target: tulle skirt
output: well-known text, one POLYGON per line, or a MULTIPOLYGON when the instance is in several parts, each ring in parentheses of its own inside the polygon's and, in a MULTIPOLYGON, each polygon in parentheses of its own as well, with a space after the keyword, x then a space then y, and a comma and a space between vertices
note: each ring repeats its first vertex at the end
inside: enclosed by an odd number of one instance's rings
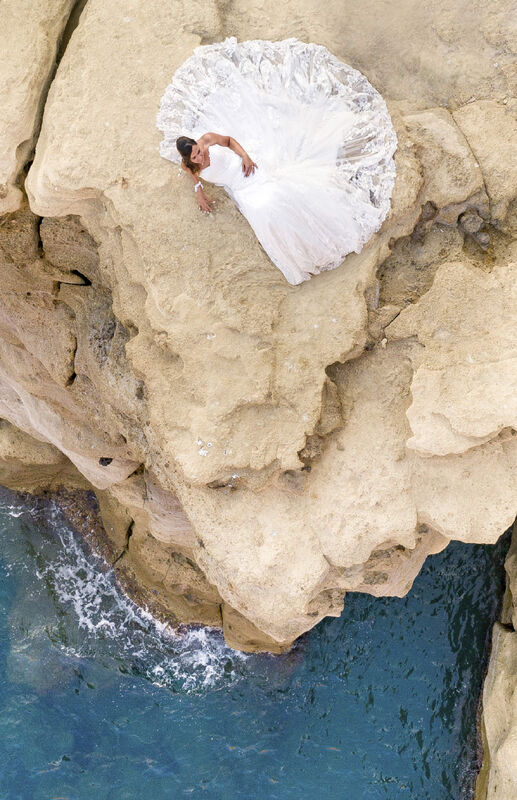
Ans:
POLYGON ((159 149, 162 156, 178 163, 181 159, 175 144, 178 135, 188 135, 195 139, 210 131, 234 137, 258 165, 254 175, 243 176, 240 157, 226 148, 210 147, 211 164, 200 177, 223 186, 253 228, 265 251, 291 284, 296 284, 325 269, 337 268, 350 251, 360 252, 366 241, 379 229, 389 209, 395 176, 394 153, 398 142, 384 100, 361 73, 336 58, 325 47, 293 38, 278 42, 255 40, 238 43, 235 37, 229 37, 223 42, 199 47, 177 71, 162 98, 156 125, 165 133, 159 149))

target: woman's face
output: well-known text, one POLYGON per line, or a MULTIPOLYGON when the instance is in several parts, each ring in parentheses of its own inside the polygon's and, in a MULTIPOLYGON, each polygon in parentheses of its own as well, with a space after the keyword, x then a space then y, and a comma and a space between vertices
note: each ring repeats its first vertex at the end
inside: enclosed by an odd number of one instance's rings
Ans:
POLYGON ((197 163, 202 164, 204 159, 203 155, 203 151, 200 145, 196 143, 196 144, 192 146, 191 154, 190 155, 190 159, 193 163, 197 163))

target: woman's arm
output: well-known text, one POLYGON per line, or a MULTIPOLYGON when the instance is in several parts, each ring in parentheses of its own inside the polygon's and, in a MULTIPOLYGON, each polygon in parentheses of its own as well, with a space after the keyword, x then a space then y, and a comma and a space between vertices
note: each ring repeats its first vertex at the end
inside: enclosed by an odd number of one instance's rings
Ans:
MULTIPOLYGON (((208 213, 211 212, 210 203, 214 203, 216 201, 211 201, 204 195, 202 187, 198 186, 196 190, 197 200, 199 208, 203 211, 208 213)), ((181 165, 185 172, 192 178, 194 185, 198 183, 200 179, 198 175, 194 173, 181 161, 181 165)))
POLYGON ((242 169, 246 176, 254 172, 255 168, 258 168, 256 163, 252 160, 241 145, 231 136, 225 136, 211 132, 205 134, 201 137, 205 143, 209 146, 213 144, 218 144, 229 148, 242 157, 242 169))

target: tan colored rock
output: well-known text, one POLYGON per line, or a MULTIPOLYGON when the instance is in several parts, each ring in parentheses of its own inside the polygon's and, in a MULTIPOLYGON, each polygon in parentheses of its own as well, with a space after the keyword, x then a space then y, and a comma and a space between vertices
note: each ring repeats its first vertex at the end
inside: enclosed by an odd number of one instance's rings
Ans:
POLYGON ((512 31, 500 2, 494 7, 442 0, 428 8, 405 1, 387 15, 372 14, 370 1, 354 9, 354 25, 338 3, 323 15, 314 0, 280 8, 269 1, 232 3, 231 17, 215 2, 165 4, 88 0, 50 89, 36 153, 26 184, 32 214, 23 206, 0 230, 7 254, 0 275, 3 297, 0 336, 0 414, 27 433, 61 449, 98 490, 119 571, 141 599, 158 596, 174 618, 222 624, 235 647, 280 650, 324 616, 341 614, 345 591, 404 594, 427 556, 451 540, 494 541, 517 511, 516 444, 512 437, 512 373, 497 372, 498 388, 510 397, 508 409, 489 407, 484 395, 493 369, 511 357, 513 317, 512 270, 501 257, 491 275, 468 263, 463 233, 481 235, 487 210, 484 189, 492 160, 474 159, 468 133, 443 106, 458 110, 475 89, 486 98, 507 90, 512 31), (231 31, 241 38, 297 36, 322 43, 364 73, 386 97, 398 136, 397 175, 390 214, 362 253, 349 256, 341 267, 297 287, 289 286, 263 252, 251 228, 219 187, 211 190, 219 205, 215 215, 198 220, 194 197, 176 167, 158 157, 159 133, 153 125, 160 97, 171 76, 198 43, 218 40, 231 31), (460 387, 466 347, 476 343, 477 373, 469 373, 474 401, 466 411, 460 387), (433 388, 425 395, 417 388, 426 370, 447 373, 448 392, 433 388), (476 27, 457 25, 459 17, 476 13, 476 27), (376 343, 388 329, 403 341, 376 343), (454 227, 458 215, 469 212, 461 227, 454 227), (496 56, 507 71, 492 66, 496 56))
POLYGON ((224 602, 221 607, 222 613, 223 630, 226 643, 231 647, 247 652, 252 652, 261 651, 265 649, 272 653, 279 654, 287 651, 291 648, 291 643, 288 639, 285 643, 280 643, 271 637, 265 636, 263 632, 259 630, 248 620, 224 602))
MULTIPOLYGON (((87 5, 50 92, 37 153, 27 184, 33 210, 48 216, 80 212, 96 239, 103 242, 102 277, 115 291, 115 313, 124 322, 140 330, 125 349, 135 373, 145 382, 155 450, 179 464, 188 479, 203 484, 240 470, 261 470, 277 463, 285 470, 302 466, 297 455, 319 420, 325 365, 358 353, 364 344, 365 311, 361 290, 377 261, 378 245, 374 240, 350 266, 297 288, 289 287, 265 255, 248 225, 226 197, 215 218, 192 225, 194 201, 188 194, 180 206, 176 199, 184 184, 175 167, 158 157, 159 132, 149 123, 172 72, 196 44, 195 37, 180 32, 170 6, 127 9, 122 20, 109 4, 92 1, 87 5), (107 83, 102 58, 109 29, 115 25, 122 55, 107 83), (135 26, 143 33, 140 59, 134 43, 135 26), (142 207, 154 208, 151 221, 141 216, 142 207), (118 226, 124 231, 121 237, 107 233, 118 226), (215 225, 222 236, 214 249, 215 225), (260 429, 260 441, 248 432, 260 429), (139 293, 126 293, 126 282, 139 293), (136 309, 145 307, 145 319, 136 309), (161 220, 170 220, 164 231, 161 220)), ((216 37, 219 21, 210 4, 203 5, 204 25, 216 37)))
POLYGON ((517 109, 512 109, 497 100, 486 99, 464 105, 453 112, 454 119, 467 139, 485 178, 486 189, 490 199, 492 217, 496 220, 504 220, 510 203, 517 197, 517 109))
POLYGON ((506 579, 506 586, 507 590, 506 594, 507 604, 506 615, 503 608, 502 622, 512 626, 517 632, 517 537, 516 532, 517 528, 514 528, 511 545, 505 561, 506 579))
POLYGON ((513 522, 517 513, 516 499, 517 485, 517 436, 510 441, 498 438, 480 447, 476 447, 464 453, 428 458, 414 458, 413 495, 419 511, 418 515, 420 521, 448 538, 473 543, 495 543, 513 522))
POLYGON ((369 324, 368 329, 371 336, 374 340, 384 337, 384 329, 397 317, 401 310, 400 307, 393 304, 387 304, 373 311, 370 311, 369 318, 369 324))
POLYGON ((458 227, 435 223, 437 210, 432 203, 426 203, 423 207, 416 226, 409 235, 402 237, 393 244, 390 255, 379 267, 378 276, 380 283, 379 304, 383 305, 395 305, 401 308, 417 301, 432 285, 436 271, 441 264, 451 260, 464 258, 464 237, 458 227))
POLYGON ((37 493, 46 490, 53 490, 63 486, 84 489, 89 489, 90 485, 84 477, 64 455, 61 451, 51 445, 38 441, 5 420, 0 419, 0 485, 19 491, 37 493))
MULTIPOLYGON (((127 421, 146 409, 141 385, 127 370, 124 347, 129 336, 111 312, 111 294, 100 285, 94 289, 71 279, 78 278, 70 271, 76 262, 71 254, 68 270, 52 265, 38 249, 37 219, 25 204, 18 212, 4 216, 0 231, 0 407, 2 416, 30 435, 59 447, 97 487, 104 487, 129 475, 140 463, 139 435, 140 421, 132 437, 126 429, 127 421), (98 385, 97 391, 92 392, 93 380, 98 385), (134 443, 127 447, 129 437, 134 443), (112 460, 103 465, 100 460, 112 460)), ((54 237, 45 232, 45 241, 53 255, 52 246, 58 226, 57 221, 53 226, 54 237)), ((84 234, 76 228, 74 232, 84 260, 84 234)), ((91 261, 97 254, 96 249, 89 253, 91 261)))
POLYGON ((221 598, 216 588, 208 583, 192 556, 193 531, 178 504, 172 496, 168 496, 154 484, 151 476, 142 472, 110 489, 96 492, 106 536, 96 537, 95 546, 114 567, 119 580, 135 601, 151 609, 156 615, 170 623, 198 623, 222 627, 221 598))
POLYGON ((456 108, 474 98, 511 95, 512 68, 517 47, 513 9, 509 1, 485 3, 481 0, 435 0, 431 3, 415 4, 414 0, 398 0, 387 9, 375 0, 364 0, 360 3, 343 3, 333 0, 326 5, 324 15, 319 0, 298 0, 280 7, 275 0, 234 0, 229 11, 222 20, 227 30, 241 38, 280 38, 296 36, 304 40, 324 43, 332 52, 364 73, 383 96, 409 110, 421 110, 438 105, 456 108))
POLYGON ((135 525, 128 543, 128 547, 115 568, 124 584, 136 582, 132 594, 141 605, 160 604, 169 623, 195 623, 202 622, 206 625, 222 627, 221 598, 215 586, 209 584, 204 575, 194 560, 173 545, 165 545, 154 537, 145 527, 135 525))
MULTIPOLYGON (((470 244, 503 246, 487 226, 490 216, 511 235, 516 180, 515 33, 507 4, 442 0, 426 6, 404 0, 382 15, 373 0, 346 9, 332 1, 324 15, 315 0, 280 7, 271 0, 236 0, 229 11, 216 2, 173 3, 89 0, 50 89, 42 132, 27 184, 32 214, 20 191, 60 35, 72 2, 43 3, 7 1, 0 9, 12 21, 2 74, 4 116, 0 128, 0 211, 16 213, 2 219, 0 242, 0 417, 0 473, 0 483, 33 491, 62 485, 95 485, 105 526, 104 550, 131 595, 173 621, 222 625, 229 644, 242 649, 281 652, 322 617, 341 614, 346 591, 404 595, 428 554, 442 550, 449 540, 495 541, 517 513, 515 266, 512 258, 475 259, 470 244), (251 229, 220 189, 212 189, 220 208, 211 219, 197 220, 193 195, 171 165, 159 159, 154 120, 162 90, 195 46, 232 33, 241 38, 294 36, 322 43, 366 75, 387 100, 398 133, 397 174, 391 209, 383 227, 359 256, 348 256, 343 267, 298 287, 288 287, 261 249, 251 229)), ((488 800, 508 800, 516 795, 516 633, 498 624, 484 695, 488 800)), ((515 598, 514 549, 507 558, 509 598, 515 598)), ((516 617, 508 599, 505 626, 516 617)))
POLYGON ((421 347, 416 356, 416 371, 411 385, 412 403, 407 413, 413 435, 408 441, 408 447, 424 455, 446 455, 450 453, 460 453, 494 438, 505 428, 517 428, 517 265, 497 266, 488 274, 467 263, 453 262, 442 265, 437 272, 432 288, 415 304, 405 309, 385 331, 389 340, 416 336, 421 347))
POLYGON ((485 738, 485 770, 477 788, 477 799, 482 800, 513 800, 517 795, 517 632, 508 630, 496 622, 493 634, 491 659, 483 690, 483 718, 485 738))
POLYGON ((111 437, 101 435, 87 421, 82 419, 72 402, 64 402, 60 412, 55 406, 33 393, 50 384, 49 377, 41 365, 22 348, 11 345, 0 339, 0 415, 30 435, 54 445, 71 460, 87 479, 98 488, 104 488, 127 477, 139 464, 123 456, 127 449, 122 445, 115 446, 111 437), (104 466, 100 460, 107 457, 113 459, 104 466), (106 457, 107 452, 114 455, 106 457), (32 392, 27 389, 28 384, 32 392))
POLYGON ((418 113, 406 115, 404 121, 423 167, 425 179, 425 191, 421 199, 423 203, 431 201, 439 209, 443 209, 437 219, 453 224, 461 212, 476 202, 483 208, 486 197, 482 172, 473 155, 468 143, 448 111, 441 108, 433 108, 418 113))
POLYGON ((75 369, 74 361, 77 342, 74 329, 74 315, 72 310, 65 304, 57 300, 48 287, 38 291, 30 281, 26 281, 27 291, 22 293, 20 283, 15 283, 17 276, 15 272, 12 282, 4 274, 0 294, 0 329, 4 335, 29 351, 39 361, 44 363, 51 379, 59 386, 65 387, 70 381, 75 369), (52 325, 52 337, 49 337, 49 325, 52 325))
POLYGON ((495 541, 513 520, 517 511, 517 441, 497 441, 466 454, 423 459, 405 448, 410 434, 406 411, 409 404, 414 344, 392 343, 385 350, 378 348, 349 364, 334 368, 333 375, 343 408, 348 410, 343 430, 329 435, 322 452, 301 484, 280 481, 257 492, 245 488, 212 490, 181 486, 178 495, 204 545, 194 552, 210 581, 218 586, 223 598, 264 632, 280 641, 310 628, 316 619, 341 612, 343 592, 360 589, 377 594, 401 594, 409 588, 426 553, 437 551, 448 540, 495 541), (379 552, 391 548, 389 567, 378 568, 379 552), (398 577, 401 563, 406 565, 404 579, 398 577), (423 532, 419 526, 425 525, 432 531, 423 532))
MULTIPOLYGON (((48 216, 80 212, 93 236, 103 243, 103 262, 100 267, 104 282, 115 287, 115 313, 127 325, 139 328, 126 349, 132 368, 146 385, 154 448, 166 460, 177 462, 187 480, 202 485, 240 472, 300 468, 298 454, 319 420, 325 366, 357 355, 364 344, 365 310, 361 297, 390 234, 406 225, 410 231, 419 210, 413 203, 422 178, 417 170, 405 173, 402 162, 399 184, 408 181, 408 191, 395 188, 393 209, 384 229, 359 256, 348 256, 346 266, 296 288, 288 287, 261 250, 250 228, 223 193, 215 190, 221 202, 216 216, 192 226, 193 197, 180 206, 175 200, 184 182, 174 167, 157 158, 158 133, 142 120, 150 120, 169 77, 196 43, 177 29, 169 6, 128 9, 122 23, 109 4, 90 0, 49 95, 42 132, 27 184, 33 210, 48 216), (107 84, 103 62, 105 39, 111 26, 116 27, 121 56, 107 84), (133 31, 138 26, 145 51, 135 53, 133 31), (151 220, 141 216, 142 207, 154 208, 151 220), (216 225, 220 235, 216 251, 212 245, 216 225), (145 305, 145 319, 134 312, 145 305), (138 64, 146 58, 145 75, 138 64), (249 431, 260 431, 260 441, 249 431), (119 237, 107 231, 123 230, 119 237), (163 230, 162 219, 171 220, 163 230), (174 383, 174 395, 167 390, 174 383)), ((207 3, 203 8, 203 29, 217 37, 224 22, 207 3)), ((462 138, 448 119, 444 139, 462 138)), ((481 182, 475 177, 465 189, 467 194, 481 182)))
POLYGON ((23 201, 23 193, 17 184, 20 173, 34 146, 47 89, 52 73, 60 39, 74 4, 74 0, 3 0, 0 9, 1 48, 2 54, 0 88, 0 106, 2 110, 0 121, 0 213, 15 211, 23 201))
POLYGON ((134 475, 119 483, 112 486, 110 495, 131 512, 132 517, 136 518, 139 512, 143 513, 146 525, 156 539, 165 543, 173 544, 186 551, 192 551, 195 544, 195 533, 190 522, 184 512, 177 499, 169 492, 163 489, 152 474, 142 472, 134 475))

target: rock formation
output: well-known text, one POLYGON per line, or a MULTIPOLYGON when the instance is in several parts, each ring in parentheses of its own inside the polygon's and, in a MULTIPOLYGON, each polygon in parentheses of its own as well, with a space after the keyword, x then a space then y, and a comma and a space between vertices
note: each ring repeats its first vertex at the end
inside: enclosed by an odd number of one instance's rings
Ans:
POLYGON ((507 588, 500 622, 496 623, 493 631, 492 650, 487 677, 485 681, 482 698, 482 734, 484 754, 483 766, 479 774, 476 789, 476 800, 512 800, 517 795, 517 527, 514 526, 512 543, 506 559, 507 588))
POLYGON ((315 0, 279 5, 267 0, 185 3, 48 0, 44 3, 6 0, 0 10, 9 56, 3 63, 0 259, 0 481, 6 485, 32 491, 61 486, 95 489, 105 528, 105 546, 127 588, 172 620, 223 626, 228 643, 241 649, 282 651, 325 616, 341 614, 346 591, 401 595, 408 591, 425 558, 451 541, 495 542, 517 514, 517 244, 517 80, 515 31, 507 4, 442 0, 425 7, 406 0, 380 15, 374 0, 355 5, 331 2, 324 15, 315 0), (242 38, 297 38, 320 43, 364 73, 385 98, 398 135, 397 176, 389 217, 361 253, 348 255, 342 267, 293 288, 270 262, 246 222, 220 187, 210 187, 218 211, 198 219, 194 196, 176 167, 158 156, 160 134, 153 124, 164 87, 195 46, 227 36, 242 38))

